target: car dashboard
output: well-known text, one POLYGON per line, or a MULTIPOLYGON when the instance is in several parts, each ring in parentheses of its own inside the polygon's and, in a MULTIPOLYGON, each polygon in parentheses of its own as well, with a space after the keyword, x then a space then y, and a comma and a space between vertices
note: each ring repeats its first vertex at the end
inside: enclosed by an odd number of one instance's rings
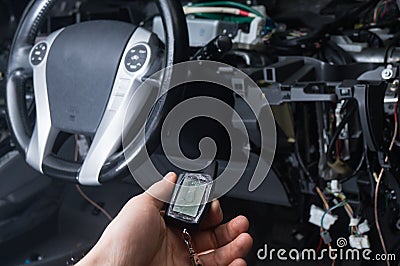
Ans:
MULTIPOLYGON (((266 265, 257 253, 267 240, 274 246, 307 247, 336 246, 336 239, 343 237, 349 242, 349 247, 357 249, 370 249, 397 255, 400 249, 400 175, 399 108, 398 104, 400 80, 400 2, 393 0, 368 1, 322 0, 280 0, 251 0, 247 1, 182 1, 188 27, 190 60, 207 60, 216 61, 238 69, 250 77, 262 92, 274 117, 276 132, 276 149, 271 168, 262 184, 252 192, 247 187, 262 149, 261 134, 258 118, 248 107, 240 94, 246 95, 251 88, 236 84, 239 94, 210 85, 198 84, 188 86, 185 97, 206 96, 218 98, 239 113, 249 135, 250 146, 235 148, 249 150, 250 156, 246 170, 238 183, 221 200, 229 216, 240 210, 254 218, 252 226, 256 241, 253 250, 248 259, 249 265, 266 265), (320 221, 325 219, 338 221, 330 229, 320 221)), ((70 0, 57 2, 41 31, 41 38, 66 25, 100 19, 115 19, 143 26, 156 34, 162 42, 165 38, 161 19, 153 3, 146 1, 70 0)), ((4 159, 16 150, 7 127, 3 92, 6 86, 7 60, 13 34, 27 1, 0 0, 0 17, 0 117, 0 155, 4 159)), ((199 156, 198 144, 203 137, 211 137, 219 147, 215 157, 222 162, 229 160, 230 153, 236 151, 230 145, 226 130, 215 122, 199 117, 183 128, 180 138, 183 153, 192 159, 199 156)), ((179 171, 165 156, 161 146, 151 155, 160 172, 179 171)), ((34 111, 32 85, 28 82, 25 86, 29 113, 34 111)), ((38 256, 26 256, 26 260, 39 262, 38 256)), ((78 215, 65 206, 61 209, 69 214, 78 215)), ((368 261, 359 260, 356 265, 370 265, 368 261)), ((68 195, 65 199, 76 204, 76 199, 68 195)), ((228 117, 228 123, 235 125, 234 116, 228 117)), ((337 265, 347 265, 346 261, 336 260, 337 265)), ((129 194, 127 190, 122 197, 124 202, 129 194)), ((118 209, 118 204, 114 202, 109 205, 118 209)), ((87 146, 91 139, 82 141, 87 146)), ((110 189, 119 189, 113 184, 110 189)))

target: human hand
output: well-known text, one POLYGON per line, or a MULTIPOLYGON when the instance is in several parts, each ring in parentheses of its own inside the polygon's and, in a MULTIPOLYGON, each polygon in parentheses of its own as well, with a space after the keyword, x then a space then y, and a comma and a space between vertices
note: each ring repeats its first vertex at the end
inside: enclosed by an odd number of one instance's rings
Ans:
MULTIPOLYGON (((175 173, 169 173, 164 179, 154 184, 148 191, 133 198, 125 205, 117 216, 105 230, 99 241, 94 247, 78 264, 79 266, 90 265, 179 265, 190 265, 188 249, 182 238, 182 231, 165 225, 162 210, 164 203, 156 198, 164 198, 172 193, 177 177, 175 173)), ((247 232, 249 225, 247 218, 239 216, 227 223, 220 225, 223 215, 218 200, 212 202, 211 207, 201 226, 201 230, 197 232, 191 232, 193 246, 196 252, 201 253, 200 258, 204 266, 215 265, 246 265, 244 257, 251 248, 253 239, 247 232)))

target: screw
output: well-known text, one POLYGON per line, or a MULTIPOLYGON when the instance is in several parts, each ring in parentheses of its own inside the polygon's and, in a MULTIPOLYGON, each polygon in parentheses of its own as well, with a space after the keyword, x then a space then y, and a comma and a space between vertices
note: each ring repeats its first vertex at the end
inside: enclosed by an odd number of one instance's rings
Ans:
POLYGON ((397 79, 395 79, 392 83, 390 87, 390 89, 392 92, 396 92, 398 90, 399 84, 399 80, 397 79))
POLYGON ((387 68, 383 70, 381 74, 381 77, 385 80, 387 80, 393 77, 393 70, 391 68, 387 68))

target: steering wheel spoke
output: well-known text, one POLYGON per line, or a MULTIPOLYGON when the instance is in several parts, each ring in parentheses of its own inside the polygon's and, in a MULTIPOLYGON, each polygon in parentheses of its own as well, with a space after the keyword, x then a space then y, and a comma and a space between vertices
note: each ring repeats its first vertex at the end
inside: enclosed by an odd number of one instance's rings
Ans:
POLYGON ((155 58, 153 54, 154 48, 152 48, 154 37, 152 33, 140 27, 135 30, 127 44, 120 63, 115 79, 110 98, 105 111, 87 155, 83 163, 78 176, 79 183, 86 185, 100 185, 99 176, 102 169, 108 158, 116 152, 121 146, 122 132, 135 121, 142 120, 138 123, 140 124, 145 122, 141 111, 151 95, 154 95, 154 90, 138 89, 143 79, 152 68, 155 58), (133 105, 136 110, 127 112, 128 108, 133 105))
POLYGON ((53 127, 50 115, 50 111, 46 80, 46 74, 47 60, 49 49, 57 37, 62 32, 62 28, 48 36, 45 41, 42 41, 38 43, 32 48, 29 56, 29 60, 33 70, 33 80, 36 110, 36 122, 35 127, 26 152, 26 160, 28 164, 38 171, 43 172, 42 167, 43 159, 51 153, 55 140, 58 134, 59 130, 53 127))

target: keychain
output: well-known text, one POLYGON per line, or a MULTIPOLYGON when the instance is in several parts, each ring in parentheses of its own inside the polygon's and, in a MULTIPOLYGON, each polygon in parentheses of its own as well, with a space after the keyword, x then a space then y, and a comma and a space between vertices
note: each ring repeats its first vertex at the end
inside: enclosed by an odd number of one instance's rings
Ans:
POLYGON ((188 248, 190 259, 192 266, 202 266, 202 263, 199 257, 193 248, 191 241, 191 237, 187 229, 183 229, 183 231, 182 235, 185 242, 188 248))
POLYGON ((188 249, 191 263, 192 266, 201 266, 203 265, 199 257, 196 253, 191 242, 191 237, 187 229, 187 228, 195 230, 199 229, 200 223, 208 212, 213 195, 214 187, 214 179, 217 174, 218 164, 214 161, 205 169, 201 172, 186 172, 179 175, 177 182, 172 195, 170 204, 166 207, 166 211, 164 216, 165 222, 169 225, 183 229, 182 234, 183 239, 188 249))

